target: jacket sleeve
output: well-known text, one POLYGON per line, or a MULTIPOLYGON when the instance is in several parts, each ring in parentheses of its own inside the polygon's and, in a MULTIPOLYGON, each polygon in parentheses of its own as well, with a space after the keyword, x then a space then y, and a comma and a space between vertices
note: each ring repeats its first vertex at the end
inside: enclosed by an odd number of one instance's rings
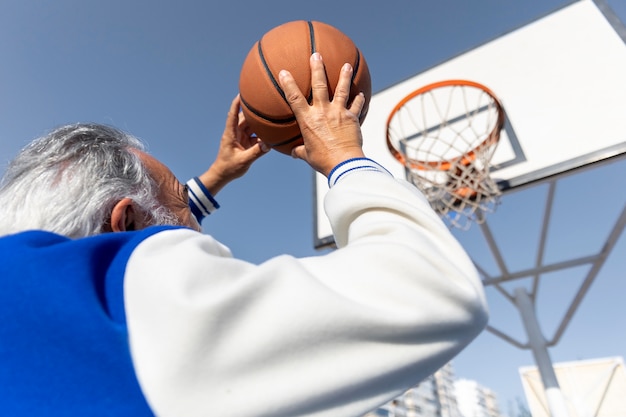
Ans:
POLYGON ((125 301, 132 356, 139 382, 151 407, 158 416, 360 416, 395 397, 440 368, 477 336, 487 322, 487 310, 481 283, 468 256, 415 188, 382 172, 358 170, 345 176, 329 191, 325 203, 339 249, 325 255, 300 259, 282 255, 257 266, 231 257, 229 250, 210 237, 188 230, 165 231, 152 236, 139 245, 128 261, 125 282, 125 301))

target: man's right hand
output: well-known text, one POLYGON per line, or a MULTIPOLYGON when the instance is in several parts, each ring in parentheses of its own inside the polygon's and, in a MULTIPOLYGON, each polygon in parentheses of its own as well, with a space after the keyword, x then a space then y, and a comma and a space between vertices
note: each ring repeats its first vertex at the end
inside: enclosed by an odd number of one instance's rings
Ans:
POLYGON ((336 165, 349 159, 363 157, 362 138, 359 120, 359 116, 365 102, 363 94, 358 94, 350 104, 348 101, 353 70, 349 64, 345 64, 341 70, 339 80, 332 98, 328 94, 328 88, 323 61, 319 53, 314 53, 310 58, 312 94, 312 104, 309 104, 297 85, 292 75, 287 70, 282 70, 279 75, 279 81, 301 130, 304 144, 296 147, 292 151, 292 157, 305 160, 314 169, 326 176, 336 165))

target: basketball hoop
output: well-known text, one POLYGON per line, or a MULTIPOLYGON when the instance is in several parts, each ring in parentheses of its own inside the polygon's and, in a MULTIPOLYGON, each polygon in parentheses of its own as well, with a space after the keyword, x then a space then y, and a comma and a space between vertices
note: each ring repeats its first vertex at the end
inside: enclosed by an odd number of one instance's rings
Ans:
POLYGON ((387 145, 394 157, 405 166, 407 178, 423 192, 433 208, 452 226, 467 229, 473 221, 480 223, 484 220, 483 213, 493 211, 500 195, 499 189, 489 174, 490 161, 497 146, 505 118, 503 107, 493 92, 479 83, 463 80, 447 80, 428 85, 413 92, 400 101, 391 112, 387 120, 387 145))

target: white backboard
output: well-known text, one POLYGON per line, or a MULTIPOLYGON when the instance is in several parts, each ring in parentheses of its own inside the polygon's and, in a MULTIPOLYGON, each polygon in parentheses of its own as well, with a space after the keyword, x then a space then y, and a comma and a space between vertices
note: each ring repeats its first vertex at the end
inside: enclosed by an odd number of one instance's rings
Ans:
MULTIPOLYGON (((451 79, 465 79, 485 85, 497 95, 504 107, 506 120, 496 152, 492 160, 491 175, 503 192, 626 154, 626 28, 601 0, 579 0, 552 13, 373 95, 366 120, 363 125, 364 147, 366 155, 376 160, 398 177, 405 177, 405 169, 389 152, 386 142, 386 121, 394 106, 413 91, 430 83, 451 79)), ((333 245, 332 232, 323 210, 323 199, 328 189, 326 179, 317 173, 314 180, 315 192, 314 246, 318 248, 333 245)))
MULTIPOLYGON (((605 417, 621 416, 626 415, 626 402, 624 398, 626 391, 626 373, 622 357, 613 357, 573 362, 567 362, 554 364, 554 368, 570 417, 584 417, 588 416, 605 417)), ((550 417, 549 409, 542 381, 537 366, 519 368, 520 375, 528 404, 533 417, 550 417)))

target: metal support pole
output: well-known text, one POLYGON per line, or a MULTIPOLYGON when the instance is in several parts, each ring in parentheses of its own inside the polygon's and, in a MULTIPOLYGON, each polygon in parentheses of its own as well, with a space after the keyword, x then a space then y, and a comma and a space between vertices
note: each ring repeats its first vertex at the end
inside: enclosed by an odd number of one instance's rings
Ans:
POLYGON ((558 382, 547 347, 547 343, 541 331, 537 318, 533 303, 529 295, 523 287, 519 287, 515 289, 515 298, 516 304, 520 312, 524 326, 528 335, 529 343, 543 383, 549 410, 551 417, 567 417, 569 416, 564 397, 560 388, 558 382))

